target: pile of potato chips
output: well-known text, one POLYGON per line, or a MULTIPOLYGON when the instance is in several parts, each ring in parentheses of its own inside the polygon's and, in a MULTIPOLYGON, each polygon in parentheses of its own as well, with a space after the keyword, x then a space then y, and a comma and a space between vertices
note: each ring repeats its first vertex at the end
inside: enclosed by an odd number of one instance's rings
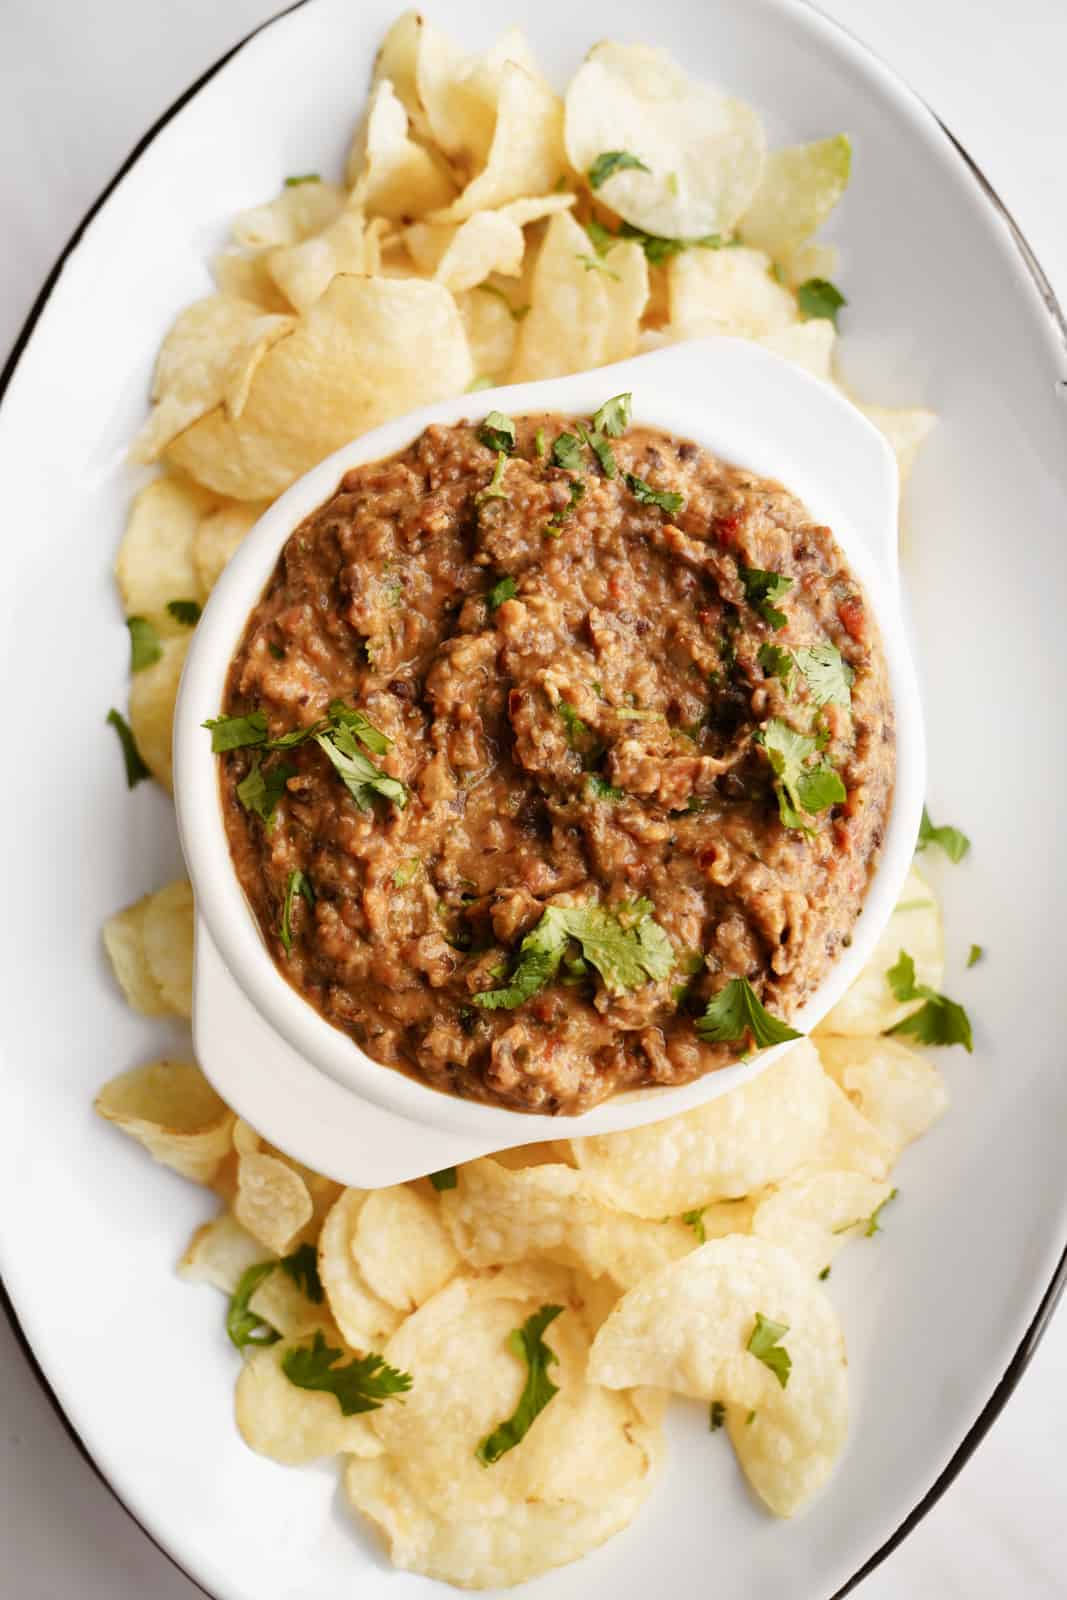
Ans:
MULTIPOLYGON (((823 1281, 844 1244, 876 1234, 894 1160, 947 1104, 938 1070, 884 1032, 921 1002, 898 1002, 886 975, 902 948, 915 957, 917 982, 937 987, 944 966, 940 914, 930 889, 914 875, 870 965, 822 1026, 749 1084, 689 1113, 629 1132, 513 1149, 444 1174, 376 1192, 342 1188, 271 1147, 224 1105, 192 1061, 158 1060, 108 1082, 96 1109, 168 1167, 217 1193, 223 1210, 193 1235, 179 1270, 228 1294, 235 1315, 265 1332, 244 1345, 237 1383, 236 1420, 249 1446, 287 1465, 338 1455, 350 1504, 380 1530, 397 1565, 469 1588, 513 1584, 583 1555, 629 1523, 649 1493, 663 1450, 662 1419, 671 1392, 706 1403, 757 1496, 777 1515, 798 1512, 825 1482, 844 1443, 848 1419, 845 1340, 823 1281), (335 1394, 292 1383, 283 1363, 320 1336, 346 1360, 376 1352, 413 1382, 374 1410, 346 1416, 335 1394), (516 1446, 486 1467, 476 1448, 520 1403, 525 1373, 512 1336, 536 1312, 559 1308, 548 1331, 554 1392, 516 1446)), ((293 174, 275 198, 235 218, 231 245, 212 264, 218 291, 184 310, 156 361, 151 413, 130 454, 164 469, 136 498, 116 568, 125 611, 152 629, 150 659, 134 663, 129 720, 144 763, 169 788, 171 720, 192 617, 256 518, 293 480, 351 437, 426 402, 491 384, 567 374, 685 338, 728 333, 758 340, 831 383, 835 320, 804 310, 802 286, 836 272, 836 252, 812 239, 847 184, 850 146, 843 136, 769 153, 753 108, 690 79, 663 51, 605 43, 594 48, 561 100, 514 29, 483 55, 469 56, 413 11, 395 23, 381 49, 343 183, 293 174)), ((189 884, 176 881, 119 913, 105 927, 105 945, 130 1006, 148 1017, 191 1015, 193 906, 189 884)), ((932 417, 869 409, 907 469, 932 417)))
MULTIPOLYGON (((647 1496, 663 1453, 662 1418, 670 1393, 704 1401, 723 1425, 754 1493, 778 1516, 797 1513, 825 1483, 844 1444, 849 1423, 845 1339, 822 1279, 845 1244, 875 1236, 897 1156, 943 1112, 948 1100, 940 1072, 924 1057, 884 1033, 919 1003, 896 1001, 886 975, 902 948, 914 955, 918 980, 936 989, 944 970, 940 912, 930 888, 913 873, 871 963, 811 1040, 802 1040, 751 1082, 694 1111, 627 1132, 516 1148, 438 1176, 380 1190, 343 1189, 266 1144, 224 1105, 192 1062, 157 1061, 111 1080, 96 1109, 174 1170, 216 1191, 223 1210, 194 1234, 179 1270, 233 1296, 248 1270, 309 1245, 317 1266, 316 1294, 281 1271, 267 1272, 247 1306, 277 1340, 244 1350, 236 1387, 236 1421, 250 1447, 286 1465, 339 1456, 349 1503, 380 1529, 396 1564, 468 1588, 513 1584, 582 1555, 628 1524, 647 1496), (320 1334, 347 1359, 373 1352, 412 1377, 411 1391, 368 1413, 344 1416, 335 1395, 295 1387, 282 1369, 286 1354, 320 1334), (548 1333, 556 1393, 516 1447, 488 1468, 475 1456, 479 1440, 516 1409, 525 1374, 508 1337, 545 1304, 564 1307, 548 1333), (789 1364, 787 1383, 751 1350, 758 1318, 778 1326, 789 1364)), ((111 919, 104 933, 118 978, 135 1010, 188 1014, 192 935, 188 885, 172 884, 111 919)))
MULTIPOLYGON (((159 625, 163 654, 133 678, 128 718, 151 774, 170 787, 170 722, 188 638, 164 610, 173 598, 204 601, 229 557, 267 505, 325 456, 361 433, 431 401, 502 383, 559 376, 617 361, 680 339, 723 334, 752 338, 833 383, 834 304, 812 306, 804 291, 836 273, 838 252, 812 238, 846 189, 851 151, 845 134, 770 152, 754 109, 687 76, 664 50, 606 42, 596 45, 561 99, 542 75, 521 32, 512 28, 485 54, 467 55, 417 12, 407 12, 391 27, 377 58, 368 104, 357 126, 343 184, 312 174, 289 174, 277 197, 234 218, 231 243, 211 264, 218 291, 184 309, 163 341, 154 373, 151 415, 130 450, 134 462, 163 462, 166 474, 136 497, 117 568, 126 613, 159 625)), ((905 472, 934 420, 928 411, 861 407, 892 442, 905 472)))

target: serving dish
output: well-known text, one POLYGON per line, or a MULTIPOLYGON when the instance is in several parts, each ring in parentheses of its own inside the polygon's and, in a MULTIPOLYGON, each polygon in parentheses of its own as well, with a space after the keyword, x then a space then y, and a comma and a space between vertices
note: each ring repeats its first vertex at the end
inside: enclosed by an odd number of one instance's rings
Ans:
MULTIPOLYGON (((879 1267, 860 1254, 836 1282, 867 1422, 854 1439, 838 1491, 797 1528, 767 1529, 694 1426, 646 1519, 589 1566, 548 1580, 545 1593, 582 1593, 592 1581, 635 1593, 656 1582, 682 1594, 706 1592, 709 1515, 731 1534, 716 1540, 716 1584, 724 1594, 832 1593, 846 1585, 928 1496, 1047 1311, 1064 1232, 1058 1039, 1063 1023, 1056 956, 1064 864, 1056 846, 1063 757, 1034 688, 1054 658, 1067 587, 1059 530, 1064 478, 1063 347, 1005 227, 928 115, 893 79, 828 25, 799 8, 763 3, 715 14, 698 42, 685 6, 656 17, 665 43, 777 113, 780 136, 811 137, 830 121, 851 128, 861 156, 842 229, 854 323, 843 357, 857 388, 935 405, 945 420, 913 482, 904 573, 927 673, 932 758, 931 802, 965 821, 975 840, 973 862, 951 884, 951 929, 960 942, 985 936, 991 951, 975 1001, 980 1043, 974 1059, 949 1062, 956 1110, 921 1152, 907 1158, 901 1203, 879 1267), (930 1327, 967 1326, 968 1340, 931 1352, 930 1327), (1004 528, 1029 531, 1004 562, 1004 528), (976 383, 971 351, 998 382, 976 383)), ((151 351, 173 308, 203 288, 205 193, 220 216, 270 190, 281 171, 340 161, 333 140, 356 73, 390 14, 317 2, 261 33, 159 136, 70 260, 8 386, 0 428, 6 482, 22 525, 40 533, 13 552, 18 613, 7 632, 11 682, 23 681, 26 660, 41 664, 37 691, 13 707, 14 743, 39 757, 17 764, 5 798, 21 820, 11 875, 13 904, 36 909, 4 926, 8 971, 19 973, 4 1025, 9 1080, 19 1087, 5 1142, 2 1260, 24 1326, 74 1424, 129 1506, 216 1595, 311 1595, 352 1580, 352 1530, 331 1512, 319 1474, 286 1475, 248 1458, 226 1426, 227 1353, 190 1368, 189 1346, 209 1348, 218 1308, 180 1290, 162 1265, 161 1227, 177 1248, 200 1209, 197 1198, 157 1177, 167 1217, 136 1203, 144 1176, 137 1158, 90 1124, 87 1104, 98 1078, 142 1052, 143 1033, 121 1010, 94 955, 99 916, 178 864, 163 800, 139 794, 120 831, 121 779, 98 722, 122 680, 124 650, 106 570, 131 484, 120 451, 140 413, 151 351), (295 79, 316 84, 302 117, 287 124, 270 110, 295 79), (67 706, 63 741, 42 745, 41 703, 49 697, 67 706), (142 1309, 149 1283, 158 1334, 139 1344, 125 1336, 142 1309), (76 670, 69 649, 40 650, 40 617, 49 614, 54 638, 80 641, 76 670), (152 1380, 162 1361, 184 1377, 160 1393, 152 1380), (70 770, 84 775, 78 807, 68 805, 70 770), (253 149, 238 134, 252 122, 267 131, 253 149), (143 254, 132 247, 148 217, 154 228, 143 254), (141 1396, 154 1394, 153 1428, 146 1428, 141 1396)), ((637 7, 542 15, 534 39, 550 63, 572 61, 598 31, 647 33, 637 7)), ((453 5, 447 19, 473 39, 479 30, 474 10, 453 5)), ((386 1581, 369 1552, 365 1591, 386 1581)))
POLYGON ((694 438, 719 456, 790 485, 818 521, 831 525, 847 560, 873 601, 889 659, 897 732, 897 771, 890 824, 851 944, 795 1019, 799 1029, 811 1031, 863 968, 898 898, 911 861, 925 790, 922 714, 897 587, 897 468, 885 439, 842 396, 793 365, 748 341, 716 338, 689 342, 592 372, 442 401, 363 436, 310 471, 267 511, 220 579, 195 633, 184 674, 175 723, 175 791, 182 844, 199 905, 193 1023, 197 1058, 223 1098, 266 1136, 315 1170, 361 1187, 398 1182, 500 1149, 540 1139, 589 1135, 650 1122, 712 1099, 754 1076, 783 1052, 781 1045, 677 1089, 628 1092, 574 1118, 524 1114, 450 1097, 378 1064, 310 1007, 282 977, 256 927, 231 865, 218 790, 217 763, 202 728, 221 703, 229 662, 243 626, 292 530, 331 494, 347 469, 391 455, 433 423, 451 423, 500 405, 516 416, 541 411, 592 413, 607 394, 632 390, 639 420, 694 438))

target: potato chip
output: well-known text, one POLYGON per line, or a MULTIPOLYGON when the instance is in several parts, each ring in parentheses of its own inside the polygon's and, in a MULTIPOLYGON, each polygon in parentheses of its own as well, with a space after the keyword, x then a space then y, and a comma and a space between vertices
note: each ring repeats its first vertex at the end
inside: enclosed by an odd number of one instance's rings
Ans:
POLYGON ((271 249, 251 251, 226 250, 215 256, 211 264, 211 271, 217 286, 223 293, 258 306, 263 311, 273 313, 288 313, 292 308, 281 293, 270 274, 268 265, 271 249))
POLYGON ((820 1153, 827 1128, 830 1085, 813 1044, 802 1039, 750 1081, 697 1108, 657 1124, 571 1141, 578 1165, 605 1199, 619 1208, 647 1218, 675 1216, 717 1200, 740 1197, 783 1178, 820 1153))
POLYGON ((916 982, 939 990, 944 970, 944 944, 940 910, 933 892, 913 868, 904 884, 898 903, 867 965, 845 994, 820 1023, 817 1033, 865 1037, 882 1034, 915 1010, 921 1002, 896 1000, 886 975, 904 950, 914 958, 916 982))
MULTIPOLYGON (((305 1390, 288 1381, 281 1364, 286 1354, 302 1341, 298 1338, 255 1349, 247 1356, 236 1385, 235 1418, 244 1441, 252 1450, 284 1465, 302 1465, 321 1458, 344 1453, 358 1456, 380 1454, 381 1445, 371 1429, 366 1413, 345 1417, 334 1394, 305 1390)), ((327 1341, 334 1336, 327 1327, 327 1341)))
POLYGON ((116 977, 131 1007, 145 1016, 163 1016, 171 1012, 149 965, 144 948, 144 918, 151 895, 146 897, 110 917, 105 923, 102 931, 105 947, 116 977))
POLYGON ((402 1321, 402 1313, 394 1306, 388 1304, 371 1290, 356 1262, 353 1246, 360 1213, 368 1197, 367 1191, 350 1188, 344 1190, 325 1218, 319 1240, 318 1251, 319 1272, 331 1313, 346 1342, 355 1349, 378 1349, 402 1321))
POLYGON ((197 591, 202 599, 206 600, 225 567, 255 523, 267 508, 268 502, 229 501, 217 506, 199 521, 192 538, 191 557, 197 581, 197 591))
POLYGON ((296 244, 270 251, 267 268, 281 291, 298 311, 304 311, 322 296, 332 279, 340 272, 358 274, 367 272, 364 214, 356 208, 343 212, 320 233, 296 244))
POLYGON ((771 1510, 786 1517, 800 1508, 827 1480, 847 1435, 847 1379, 844 1340, 834 1309, 809 1270, 776 1245, 757 1237, 732 1237, 711 1242, 653 1275, 624 1295, 595 1338, 589 1360, 589 1379, 615 1389, 647 1384, 697 1398, 725 1400, 731 1440, 750 1483, 771 1510), (784 1326, 779 1342, 791 1362, 786 1385, 747 1347, 757 1327, 757 1316, 784 1326))
MULTIPOLYGON (((229 1296, 234 1293, 243 1275, 249 1268, 277 1258, 275 1252, 271 1251, 240 1225, 230 1213, 225 1212, 195 1231, 178 1267, 179 1274, 188 1281, 209 1283, 229 1296)), ((312 1301, 285 1270, 280 1267, 263 1279, 249 1300, 250 1310, 285 1338, 300 1338, 329 1322, 328 1308, 312 1301)))
POLYGON ((173 882, 149 897, 143 914, 143 934, 146 959, 165 1003, 174 1014, 188 1018, 192 1010, 194 907, 191 885, 183 879, 173 882))
POLYGON ((131 461, 153 463, 182 431, 226 401, 232 407, 240 397, 247 367, 257 365, 266 348, 289 333, 295 322, 290 316, 265 313, 260 307, 219 293, 194 302, 179 315, 163 342, 156 363, 151 393, 154 406, 149 419, 129 449, 131 461))
POLYGON ((275 200, 239 213, 230 227, 233 238, 238 245, 256 250, 293 245, 321 231, 339 214, 345 203, 345 192, 335 185, 315 179, 285 186, 275 200))
POLYGON ((129 697, 129 720, 138 750, 155 778, 169 792, 172 788, 172 743, 174 710, 182 671, 190 640, 190 630, 185 629, 182 636, 161 639, 162 652, 160 660, 132 675, 129 697))
POLYGON ((313 1213, 312 1201, 304 1180, 287 1164, 273 1155, 257 1152, 241 1155, 238 1160, 237 1187, 233 1208, 235 1219, 261 1243, 279 1254, 286 1254, 313 1213))
POLYGON ((824 382, 832 382, 832 359, 836 338, 836 330, 828 318, 819 318, 800 323, 795 323, 774 333, 761 337, 758 341, 762 346, 801 367, 824 382))
POLYGON ((484 284, 475 289, 455 297, 466 334, 475 371, 479 379, 489 379, 493 384, 503 383, 514 358, 519 326, 510 308, 515 289, 501 289, 499 296, 488 293, 484 284))
POLYGON ((424 140, 431 138, 431 131, 419 98, 416 80, 419 52, 421 47, 424 19, 417 11, 408 11, 401 14, 388 30, 376 57, 373 72, 371 92, 384 80, 389 81, 407 113, 414 131, 424 140))
POLYGON ((215 498, 199 486, 183 478, 163 476, 148 484, 134 499, 115 565, 115 574, 126 615, 149 618, 160 633, 179 633, 183 627, 166 611, 169 601, 196 598, 201 592, 194 560, 194 544, 200 523, 216 504, 215 498))
POLYGON ((456 229, 447 243, 434 270, 435 281, 456 292, 472 288, 495 272, 516 278, 521 272, 525 243, 521 227, 500 212, 485 211, 476 213, 456 229))
POLYGON ((172 443, 170 456, 200 482, 237 499, 273 498, 330 452, 365 431, 416 406, 465 391, 473 375, 470 354, 454 299, 441 286, 427 282, 340 275, 298 322, 296 331, 273 347, 260 365, 242 418, 231 423, 219 408, 196 423, 172 443))
POLYGON ((142 1144, 156 1160, 197 1183, 210 1184, 229 1149, 234 1117, 196 1065, 190 1062, 159 1060, 123 1073, 106 1083, 94 1102, 97 1112, 142 1144))
POLYGON ((887 439, 896 454, 901 483, 905 483, 910 475, 919 449, 937 423, 937 414, 920 408, 896 409, 860 404, 859 408, 863 414, 887 439))
POLYGON ((948 1104, 948 1092, 940 1072, 929 1060, 892 1038, 855 1039, 822 1035, 816 1042, 824 1068, 889 1145, 894 1161, 909 1142, 919 1137, 943 1114, 948 1104))
POLYGON ((820 1147, 804 1170, 849 1170, 877 1179, 885 1178, 896 1154, 887 1139, 857 1108, 855 1104, 833 1080, 827 1081, 828 1109, 827 1126, 820 1147))
POLYGON ((760 251, 741 248, 725 249, 691 249, 674 256, 669 265, 668 274, 671 329, 678 338, 687 339, 715 335, 761 338, 781 332, 797 320, 796 298, 772 277, 770 259, 760 251))
POLYGON ((876 1209, 887 1200, 892 1191, 890 1184, 854 1171, 826 1171, 794 1177, 768 1191, 755 1207, 751 1233, 780 1246, 815 1276, 824 1271, 849 1239, 863 1236, 876 1209))
POLYGON ((350 1242, 351 1257, 374 1295, 402 1312, 412 1311, 444 1286, 459 1267, 459 1258, 442 1220, 436 1197, 424 1195, 403 1183, 367 1194, 360 1208, 350 1242))
POLYGON ((633 242, 615 244, 604 258, 597 256, 586 233, 569 213, 562 212, 551 219, 531 279, 531 310, 521 323, 512 380, 518 382, 567 374, 626 358, 636 351, 639 319, 648 298, 648 270, 644 252, 633 242))
POLYGON ((575 170, 587 175, 602 154, 625 151, 644 166, 620 168, 604 179, 597 189, 598 198, 630 223, 650 233, 671 238, 700 238, 711 234, 727 236, 750 204, 763 171, 765 140, 760 120, 751 107, 687 76, 666 50, 617 44, 608 41, 594 47, 567 90, 565 135, 568 158, 575 170))
POLYGON ((457 1248, 468 1263, 477 1268, 510 1264, 536 1256, 585 1270, 595 1277, 607 1274, 621 1287, 628 1288, 650 1272, 693 1249, 696 1241, 693 1231, 679 1220, 653 1221, 627 1215, 604 1203, 583 1173, 564 1165, 541 1165, 511 1172, 491 1158, 462 1165, 457 1188, 441 1195, 442 1213, 457 1248))
POLYGON ((537 68, 523 34, 518 28, 509 29, 485 55, 468 56, 433 26, 423 21, 416 59, 417 99, 424 112, 431 139, 444 153, 455 170, 467 176, 484 168, 489 160, 497 127, 506 66, 511 62, 536 77, 537 68))
POLYGON ((563 146, 563 103, 541 76, 509 60, 501 66, 495 126, 484 170, 480 171, 452 203, 432 213, 432 220, 440 222, 460 221, 519 199, 547 194, 565 171, 566 161, 563 146))
POLYGON ((760 183, 740 223, 740 232, 745 242, 781 262, 798 250, 828 217, 847 188, 851 163, 851 146, 847 135, 841 134, 822 140, 772 151, 766 156, 760 183))
POLYGON ((516 1171, 547 1164, 574 1166, 570 1140, 562 1139, 517 1146, 493 1154, 492 1160, 500 1166, 516 1171))
POLYGON ((382 78, 374 87, 368 110, 354 138, 348 161, 348 181, 353 187, 353 202, 368 214, 405 221, 448 205, 456 194, 456 184, 429 150, 409 137, 409 115, 389 79, 382 78))

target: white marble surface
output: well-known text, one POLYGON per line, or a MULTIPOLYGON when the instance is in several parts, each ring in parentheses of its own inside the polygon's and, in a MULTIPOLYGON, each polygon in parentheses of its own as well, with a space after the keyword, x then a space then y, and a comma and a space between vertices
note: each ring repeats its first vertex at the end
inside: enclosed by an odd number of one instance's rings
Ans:
MULTIPOLYGON (((217 57, 275 9, 270 0, 100 0, 89 8, 61 0, 4 0, 0 8, 0 361, 15 337, 54 259, 83 213, 149 125, 217 57)), ((903 74, 951 127, 1007 201, 1062 299, 1067 302, 1067 116, 1063 96, 1063 64, 1067 57, 1066 0, 1021 0, 980 7, 963 0, 828 0, 823 7, 903 74)), ((1067 1595, 1067 1318, 1058 1317, 995 1429, 946 1495, 899 1550, 862 1587, 863 1600, 1060 1600, 1067 1595)), ((199 1592, 158 1553, 79 1458, 0 1318, 0 1591, 17 1600, 192 1600, 199 1592)))

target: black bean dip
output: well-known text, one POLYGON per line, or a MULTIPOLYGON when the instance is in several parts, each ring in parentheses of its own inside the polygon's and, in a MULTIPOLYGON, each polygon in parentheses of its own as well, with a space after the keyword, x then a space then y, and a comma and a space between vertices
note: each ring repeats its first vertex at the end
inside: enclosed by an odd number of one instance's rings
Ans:
POLYGON ((625 1088, 683 1083, 734 1060, 751 1041, 702 1038, 697 1024, 709 1001, 740 977, 775 1017, 792 1017, 849 940, 885 830, 894 776, 893 715, 878 627, 833 538, 786 489, 654 429, 545 415, 511 420, 493 413, 487 421, 431 427, 397 456, 349 471, 333 496, 294 531, 244 632, 229 673, 223 712, 267 732, 221 756, 222 800, 235 868, 282 974, 371 1057, 445 1090, 523 1111, 576 1113, 625 1088), (626 946, 622 969, 567 932, 591 914, 626 946), (381 777, 364 788, 343 778, 353 766, 381 777))

